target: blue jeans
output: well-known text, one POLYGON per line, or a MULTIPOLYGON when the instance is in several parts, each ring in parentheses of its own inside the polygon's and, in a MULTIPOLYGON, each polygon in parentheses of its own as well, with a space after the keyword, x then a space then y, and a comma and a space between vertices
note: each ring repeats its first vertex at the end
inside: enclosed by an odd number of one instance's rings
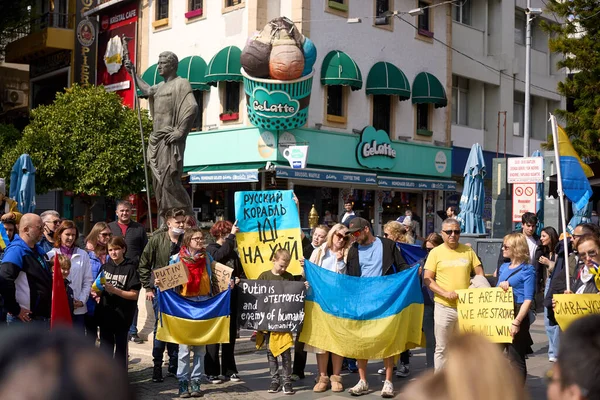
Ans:
POLYGON ((49 332, 50 328, 50 318, 40 317, 33 317, 31 322, 26 323, 22 321, 17 317, 7 313, 7 325, 25 324, 29 324, 39 329, 43 329, 49 332))
POLYGON ((434 356, 436 343, 435 339, 434 328, 434 305, 424 305, 423 328, 423 332, 425 336, 426 344, 426 364, 427 368, 434 368, 434 356))
MULTIPOLYGON (((545 330, 549 341, 548 350, 548 358, 557 358, 558 354, 560 329, 558 325, 551 326, 548 317, 548 311, 546 307, 544 307, 544 320, 545 330)), ((550 277, 546 281, 544 295, 546 295, 549 289, 550 281, 550 277)))
POLYGON ((136 307, 132 323, 129 330, 129 335, 137 335, 138 333, 137 325, 138 321, 138 308, 136 304, 136 307))
POLYGON ((168 354, 169 360, 168 373, 176 373, 177 369, 178 358, 178 354, 179 348, 177 344, 171 343, 167 343, 156 339, 156 335, 158 320, 158 301, 155 296, 152 303, 155 316, 153 349, 152 352, 154 367, 162 367, 163 357, 164 352, 166 347, 168 354))
POLYGON ((179 345, 177 379, 181 381, 199 380, 203 374, 204 366, 204 359, 206 352, 206 346, 197 346, 179 345), (191 378, 190 375, 190 352, 194 351, 193 359, 193 363, 191 371, 191 378))

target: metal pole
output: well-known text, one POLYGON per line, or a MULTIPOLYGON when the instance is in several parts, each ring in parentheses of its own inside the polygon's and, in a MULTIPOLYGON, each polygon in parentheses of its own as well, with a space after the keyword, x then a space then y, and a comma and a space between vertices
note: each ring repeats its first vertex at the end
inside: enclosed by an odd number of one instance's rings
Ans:
MULTIPOLYGON (((148 220, 150 225, 149 228, 151 234, 153 231, 152 214, 151 203, 151 199, 149 187, 149 183, 145 140, 143 131, 143 127, 141 115, 141 108, 139 98, 137 92, 137 86, 136 82, 137 76, 137 71, 135 66, 132 62, 132 72, 133 88, 135 99, 135 104, 137 111, 140 132, 142 145, 143 159, 145 179, 145 183, 147 196, 148 208, 148 220)), ((122 40, 124 43, 124 54, 129 60, 129 54, 127 46, 129 39, 123 35, 122 40)))
POLYGON ((499 154, 500 133, 500 116, 501 112, 499 110, 498 114, 497 129, 497 145, 496 158, 498 158, 499 154))
POLYGON ((559 197, 559 202, 561 214, 561 220, 563 235, 564 256, 566 280, 566 287, 567 291, 570 291, 569 262, 567 236, 566 217, 564 199, 564 195, 562 185, 562 177, 558 144, 557 122, 554 115, 550 114, 551 128, 552 126, 553 141, 555 157, 555 161, 557 169, 557 193, 559 197))
POLYGON ((530 11, 531 7, 531 0, 527 0, 526 23, 526 57, 525 64, 526 62, 525 81, 525 87, 524 134, 523 157, 529 157, 530 133, 530 124, 531 104, 530 100, 531 70, 531 23, 533 19, 530 11))

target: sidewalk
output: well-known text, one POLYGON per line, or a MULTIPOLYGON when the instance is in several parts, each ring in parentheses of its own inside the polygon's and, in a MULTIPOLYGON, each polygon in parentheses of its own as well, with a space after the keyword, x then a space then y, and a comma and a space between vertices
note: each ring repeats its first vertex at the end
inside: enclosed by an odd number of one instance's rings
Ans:
MULTIPOLYGON (((291 398, 282 393, 268 394, 267 390, 270 380, 266 350, 256 351, 254 342, 250 341, 251 331, 241 330, 241 338, 236 341, 236 361, 242 382, 225 382, 221 384, 201 384, 205 399, 242 399, 253 400, 291 398)), ((141 344, 129 343, 130 358, 129 369, 129 378, 140 400, 178 399, 176 378, 167 378, 161 383, 151 382, 152 370, 152 333, 153 321, 152 310, 150 306, 150 319, 146 321, 147 309, 140 308, 139 324, 146 320, 139 334, 144 340, 150 332, 150 340, 141 344)), ((531 331, 534 342, 533 353, 526 362, 529 372, 527 384, 532 400, 546 400, 546 389, 543 377, 552 364, 547 360, 547 339, 544 328, 542 315, 532 326, 531 331)), ((294 383, 295 394, 293 399, 317 399, 326 397, 332 400, 354 398, 347 393, 334 394, 330 390, 319 394, 311 392, 317 370, 316 357, 309 353, 306 368, 306 378, 294 383)), ((403 386, 425 369, 425 353, 423 349, 414 349, 410 361, 411 374, 409 378, 394 378, 393 382, 397 399, 403 386)), ((371 392, 361 398, 371 399, 380 398, 383 376, 377 374, 377 369, 382 368, 384 363, 380 360, 369 363, 368 380, 371 392)), ((343 377, 344 387, 349 388, 358 381, 358 374, 344 373, 343 377)), ((166 375, 166 365, 162 373, 166 375)), ((147 302, 141 300, 140 306, 147 302)))

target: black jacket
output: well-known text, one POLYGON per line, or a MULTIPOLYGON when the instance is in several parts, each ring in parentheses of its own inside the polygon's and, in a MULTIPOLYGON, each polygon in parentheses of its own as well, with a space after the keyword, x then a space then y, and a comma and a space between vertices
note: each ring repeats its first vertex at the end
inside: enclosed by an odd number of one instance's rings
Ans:
MULTIPOLYGON (((126 230, 124 237, 127 246, 127 250, 125 256, 127 258, 137 265, 148 240, 147 234, 144 226, 134 221, 130 221, 126 230)), ((108 224, 108 225, 112 232, 113 236, 123 236, 121 229, 116 220, 108 224)))
POLYGON ((32 250, 20 237, 16 237, 6 249, 0 269, 0 293, 4 299, 4 307, 6 311, 14 316, 19 315, 21 307, 29 309, 33 316, 49 318, 51 313, 52 285, 52 276, 50 268, 45 259, 45 254, 38 244, 32 250), (25 273, 20 277, 21 272, 25 273))
MULTIPOLYGON (((400 252, 395 242, 389 239, 379 237, 382 242, 383 249, 382 272, 382 276, 397 273, 410 267, 406 262, 400 252)), ((361 277, 361 269, 359 259, 358 245, 355 241, 349 250, 347 260, 347 275, 361 277)))
POLYGON ((232 278, 245 278, 245 274, 243 270, 239 256, 235 249, 236 243, 235 235, 229 234, 222 245, 215 242, 208 245, 206 250, 215 261, 233 268, 232 278))

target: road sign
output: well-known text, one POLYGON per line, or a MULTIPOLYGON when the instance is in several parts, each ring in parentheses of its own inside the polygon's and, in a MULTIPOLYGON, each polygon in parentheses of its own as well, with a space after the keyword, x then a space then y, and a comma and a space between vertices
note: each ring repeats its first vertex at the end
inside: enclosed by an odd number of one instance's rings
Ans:
POLYGON ((513 157, 507 159, 507 183, 539 183, 543 182, 543 157, 513 157))
POLYGON ((536 213, 536 183, 522 183, 518 184, 513 184, 513 215, 512 222, 521 222, 521 218, 524 213, 529 212, 536 213))

